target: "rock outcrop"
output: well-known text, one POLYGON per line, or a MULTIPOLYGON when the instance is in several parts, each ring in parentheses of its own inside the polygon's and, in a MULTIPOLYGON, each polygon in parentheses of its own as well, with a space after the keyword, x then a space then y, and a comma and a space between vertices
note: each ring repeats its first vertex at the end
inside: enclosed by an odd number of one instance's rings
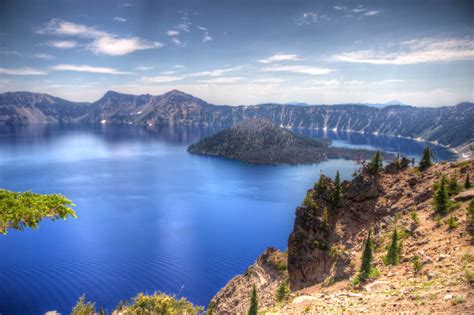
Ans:
POLYGON ((248 268, 244 274, 237 276, 230 280, 228 284, 217 293, 211 301, 209 307, 215 314, 246 314, 250 305, 250 298, 252 287, 255 285, 259 299, 259 307, 270 307, 276 303, 276 291, 279 283, 287 280, 287 255, 274 248, 270 247, 261 255, 253 265, 248 268))
MULTIPOLYGON (((408 160, 402 163, 403 167, 388 165, 374 176, 362 171, 351 181, 342 182, 342 194, 339 206, 334 207, 332 198, 335 185, 333 180, 323 176, 318 185, 309 190, 303 205, 297 208, 294 229, 290 236, 288 244, 288 274, 290 286, 293 292, 287 302, 278 304, 267 298, 268 294, 261 291, 263 302, 260 311, 281 314, 365 312, 386 313, 415 313, 469 314, 474 312, 473 268, 474 254, 471 218, 466 210, 474 196, 472 188, 452 195, 452 211, 444 217, 435 216, 432 203, 435 184, 443 174, 449 178, 457 177, 460 184, 467 174, 474 179, 474 159, 469 161, 437 164, 422 172, 409 166, 408 160), (379 271, 378 279, 366 282, 355 288, 350 280, 359 269, 363 242, 371 227, 375 244, 374 265, 379 271), (383 258, 389 243, 394 224, 398 227, 402 247, 400 263, 395 266, 385 266, 383 258)), ((225 296, 227 301, 235 301, 242 297, 247 308, 252 283, 247 274, 235 278, 215 298, 225 296), (238 287, 237 292, 231 289, 238 287)), ((246 311, 234 302, 224 312, 241 313, 246 311)), ((265 286, 275 288, 281 280, 277 279, 272 285, 268 282, 273 277, 266 277, 265 286)))

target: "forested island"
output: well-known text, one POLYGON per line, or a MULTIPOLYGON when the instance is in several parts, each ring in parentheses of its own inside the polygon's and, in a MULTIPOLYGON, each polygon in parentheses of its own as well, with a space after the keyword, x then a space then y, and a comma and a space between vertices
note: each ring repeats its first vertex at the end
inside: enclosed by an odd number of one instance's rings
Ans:
MULTIPOLYGON (((219 132, 212 136, 203 139, 193 144, 188 147, 188 152, 194 154, 223 157, 242 161, 253 164, 271 164, 275 165, 282 164, 305 164, 318 163, 325 160, 341 158, 355 160, 366 160, 370 158, 374 155, 373 151, 361 149, 354 149, 335 147, 331 147, 331 140, 326 138, 318 139, 311 138, 298 135, 287 129, 277 126, 268 120, 256 118, 258 119, 248 119, 241 122, 232 127, 219 132)), ((384 154, 384 159, 390 159, 392 154, 384 154)))

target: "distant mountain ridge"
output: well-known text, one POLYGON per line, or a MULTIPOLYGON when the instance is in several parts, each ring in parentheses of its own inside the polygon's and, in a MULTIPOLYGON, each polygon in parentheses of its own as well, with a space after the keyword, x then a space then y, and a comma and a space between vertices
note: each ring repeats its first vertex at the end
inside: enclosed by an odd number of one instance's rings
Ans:
POLYGON ((109 91, 100 99, 92 103, 82 103, 72 102, 45 94, 26 92, 11 92, 0 94, 0 124, 9 124, 14 125, 34 123, 94 123, 168 125, 187 125, 221 127, 229 127, 247 118, 264 118, 279 126, 294 128, 335 130, 371 133, 420 139, 437 143, 453 148, 459 148, 474 143, 474 103, 463 102, 457 105, 434 108, 423 108, 404 105, 390 105, 379 108, 363 105, 348 104, 340 105, 312 105, 266 104, 243 106, 214 105, 196 97, 177 90, 173 90, 162 95, 132 95, 109 91))

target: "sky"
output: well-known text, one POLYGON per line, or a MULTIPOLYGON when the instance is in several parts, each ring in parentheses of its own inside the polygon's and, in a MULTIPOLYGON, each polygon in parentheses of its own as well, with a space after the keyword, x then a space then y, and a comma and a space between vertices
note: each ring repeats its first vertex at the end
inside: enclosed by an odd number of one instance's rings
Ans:
POLYGON ((474 101, 474 1, 402 1, 327 1, 217 0, 160 1, 132 0, 100 1, 0 0, 0 91, 31 91, 45 93, 76 101, 96 101, 108 90, 134 94, 162 94, 173 89, 178 89, 215 104, 241 105, 274 102, 278 103, 303 102, 310 104, 384 103, 396 100, 406 104, 421 106, 453 105, 463 101, 474 101))

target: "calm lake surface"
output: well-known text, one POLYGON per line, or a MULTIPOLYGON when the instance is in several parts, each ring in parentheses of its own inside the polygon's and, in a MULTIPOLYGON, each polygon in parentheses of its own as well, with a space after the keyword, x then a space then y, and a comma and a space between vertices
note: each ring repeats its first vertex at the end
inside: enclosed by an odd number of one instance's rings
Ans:
MULTIPOLYGON (((17 191, 31 190, 40 193, 62 193, 76 204, 77 219, 42 222, 38 230, 11 231, 5 236, 0 236, 0 314, 41 314, 51 309, 67 315, 79 297, 85 293, 87 298, 110 310, 121 300, 129 299, 139 292, 151 293, 156 290, 188 297, 194 304, 207 305, 212 296, 234 276, 244 271, 266 247, 273 246, 285 251, 293 224, 295 207, 301 203, 308 189, 317 181, 320 172, 333 177, 338 169, 344 179, 349 179, 355 168, 354 161, 332 160, 314 165, 290 166, 256 166, 223 159, 190 155, 186 151, 187 145, 215 131, 210 129, 190 128, 150 128, 131 126, 86 126, 64 127, 45 125, 13 128, 0 127, 0 187, 17 191)), ((425 144, 407 139, 351 133, 301 132, 312 137, 328 136, 335 145, 387 150, 418 158, 425 144)), ((450 160, 456 157, 444 148, 432 146, 440 160, 450 160)))

